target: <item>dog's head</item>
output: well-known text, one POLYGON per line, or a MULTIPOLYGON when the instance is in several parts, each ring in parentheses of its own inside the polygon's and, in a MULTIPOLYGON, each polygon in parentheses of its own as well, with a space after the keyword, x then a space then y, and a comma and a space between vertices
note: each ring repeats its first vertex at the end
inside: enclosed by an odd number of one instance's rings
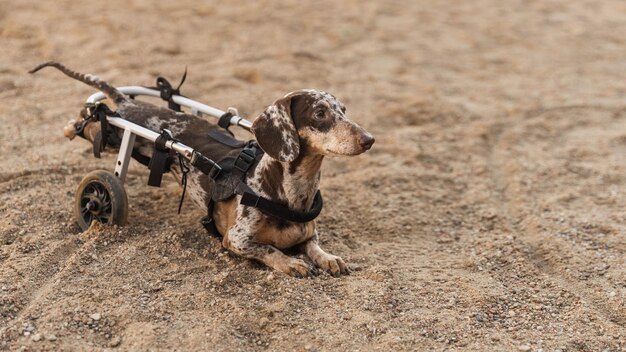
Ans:
POLYGON ((304 149, 307 154, 322 155, 358 155, 371 148, 374 141, 373 136, 357 124, 347 118, 345 106, 331 94, 316 90, 300 90, 288 94, 271 105, 253 122, 252 131, 262 149, 270 156, 281 161, 292 162, 304 149))

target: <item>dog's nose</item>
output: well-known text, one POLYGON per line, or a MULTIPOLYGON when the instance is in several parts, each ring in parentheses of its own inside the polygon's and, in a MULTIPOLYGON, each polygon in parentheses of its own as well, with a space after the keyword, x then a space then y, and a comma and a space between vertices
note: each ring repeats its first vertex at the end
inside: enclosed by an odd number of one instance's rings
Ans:
POLYGON ((360 143, 361 147, 365 150, 369 150, 371 148, 375 141, 374 137, 369 134, 362 134, 360 138, 360 143))

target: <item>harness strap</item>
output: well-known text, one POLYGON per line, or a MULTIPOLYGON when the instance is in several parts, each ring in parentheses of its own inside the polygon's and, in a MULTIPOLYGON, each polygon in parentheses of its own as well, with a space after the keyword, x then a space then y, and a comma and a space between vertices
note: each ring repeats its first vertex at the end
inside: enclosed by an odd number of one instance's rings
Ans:
POLYGON ((191 165, 195 167, 210 178, 214 180, 220 176, 222 170, 221 166, 216 163, 212 160, 208 158, 195 150, 190 161, 191 165))
MULTIPOLYGON (((209 136, 221 143, 234 148, 239 148, 243 147, 243 149, 235 160, 233 165, 233 169, 230 176, 238 180, 240 185, 247 186, 243 182, 245 175, 254 163, 257 157, 264 153, 255 141, 251 141, 245 142, 237 140, 219 131, 214 130, 208 132, 209 136)), ((213 211, 216 201, 212 198, 208 201, 207 208, 207 215, 201 221, 202 224, 209 233, 217 237, 224 237, 219 232, 215 224, 213 217, 213 211)), ((253 191, 248 188, 251 192, 253 191)))
POLYGON ((92 118, 100 122, 100 132, 95 136, 93 144, 93 153, 95 158, 101 158, 101 153, 105 148, 109 140, 109 126, 107 116, 119 116, 117 113, 109 109, 107 105, 102 103, 100 103, 94 106, 89 106, 94 108, 89 110, 89 116, 85 120, 92 118))
POLYGON ((173 95, 177 95, 182 96, 180 93, 180 88, 184 82, 186 78, 187 74, 187 67, 185 67, 184 73, 178 86, 175 89, 168 80, 161 76, 157 78, 155 87, 146 87, 152 89, 156 89, 160 91, 160 97, 164 100, 168 102, 168 108, 177 112, 181 112, 181 106, 173 101, 173 95))
POLYGON ((155 141, 155 145, 149 165, 150 170, 148 182, 148 186, 160 187, 162 179, 163 173, 165 173, 168 165, 168 160, 170 155, 168 150, 166 147, 166 142, 173 139, 171 132, 165 129, 163 129, 155 141))
POLYGON ((92 149, 94 157, 100 159, 101 157, 101 152, 103 149, 102 144, 103 146, 103 137, 101 132, 98 132, 94 137, 93 146, 92 144, 92 149))
MULTIPOLYGON (((281 204, 272 201, 258 195, 251 190, 245 183, 241 182, 236 189, 236 194, 242 195, 240 204, 253 207, 259 209, 262 213, 289 221, 301 223, 312 221, 319 216, 323 207, 323 199, 319 190, 316 192, 312 206, 309 211, 304 212, 293 210, 281 204)), ((207 215, 201 221, 204 228, 211 234, 217 237, 223 237, 218 230, 212 215, 215 205, 215 201, 211 199, 207 205, 207 215)))
POLYGON ((208 136, 213 139, 220 143, 233 148, 242 148, 248 143, 237 139, 218 130, 211 130, 208 132, 208 136))
POLYGON ((201 222, 203 226, 207 231, 210 234, 216 237, 223 237, 223 235, 218 230, 214 220, 212 217, 213 210, 215 205, 215 201, 211 200, 210 199, 207 205, 207 213, 208 215, 203 218, 202 218, 201 222))
POLYGON ((258 195, 250 189, 247 185, 242 182, 236 189, 236 193, 242 196, 240 204, 253 207, 258 209, 265 214, 283 219, 288 221, 302 223, 311 221, 318 217, 323 207, 323 199, 319 190, 316 192, 312 206, 309 211, 299 211, 291 209, 281 204, 258 195))
POLYGON ((133 149, 131 155, 133 159, 134 159, 143 165, 147 167, 149 167, 151 158, 140 153, 137 149, 133 149))

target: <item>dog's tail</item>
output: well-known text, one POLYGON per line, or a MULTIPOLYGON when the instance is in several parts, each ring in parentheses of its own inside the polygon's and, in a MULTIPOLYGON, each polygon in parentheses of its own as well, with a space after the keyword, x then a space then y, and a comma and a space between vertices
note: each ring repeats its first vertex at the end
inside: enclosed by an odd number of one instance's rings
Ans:
POLYGON ((120 91, 105 81, 96 76, 88 74, 82 74, 74 71, 55 61, 49 61, 39 65, 28 72, 32 74, 45 67, 54 67, 70 77, 80 81, 101 91, 110 99, 117 104, 128 100, 129 98, 120 91))

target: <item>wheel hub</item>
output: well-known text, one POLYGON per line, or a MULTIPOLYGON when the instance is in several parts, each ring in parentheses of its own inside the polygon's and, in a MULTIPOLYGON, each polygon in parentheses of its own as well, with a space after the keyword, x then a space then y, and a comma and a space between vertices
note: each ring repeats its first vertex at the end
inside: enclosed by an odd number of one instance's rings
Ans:
POLYGON ((88 224, 95 220, 104 224, 108 223, 111 217, 112 209, 111 198, 105 186, 99 182, 92 182, 85 187, 81 195, 80 205, 81 215, 84 221, 88 224))
POLYGON ((98 214, 100 209, 100 204, 98 200, 97 199, 93 199, 87 203, 86 206, 88 210, 94 214, 98 214))

